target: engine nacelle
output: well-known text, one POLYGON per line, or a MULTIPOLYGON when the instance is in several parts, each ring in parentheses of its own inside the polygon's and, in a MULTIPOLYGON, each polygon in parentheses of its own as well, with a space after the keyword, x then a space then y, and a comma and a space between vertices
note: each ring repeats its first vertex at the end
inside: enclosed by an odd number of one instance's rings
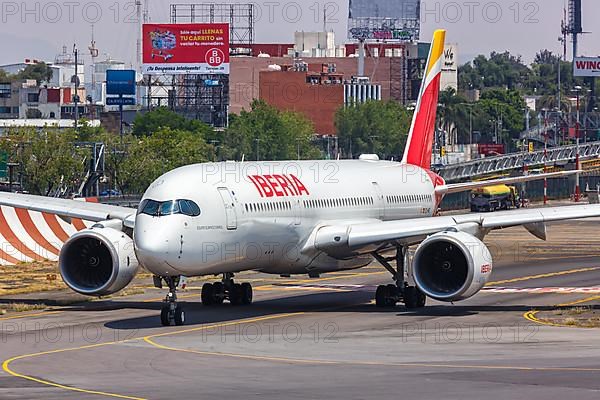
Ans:
POLYGON ((95 296, 109 295, 120 291, 132 281, 140 268, 134 252, 133 240, 123 232, 113 228, 104 227, 99 225, 79 232, 72 236, 62 247, 59 258, 59 266, 61 275, 65 283, 73 290, 84 295, 95 296))
POLYGON ((489 280, 492 272, 492 257, 486 245, 475 237, 463 232, 443 232, 431 236, 421 243, 416 252, 413 261, 413 276, 417 287, 429 297, 441 301, 449 302, 463 300, 471 297, 480 291, 489 280))

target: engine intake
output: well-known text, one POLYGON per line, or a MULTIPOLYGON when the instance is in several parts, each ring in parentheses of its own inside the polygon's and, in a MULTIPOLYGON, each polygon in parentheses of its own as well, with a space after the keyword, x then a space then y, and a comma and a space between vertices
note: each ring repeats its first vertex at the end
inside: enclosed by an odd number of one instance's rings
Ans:
POLYGON ((475 237, 463 232, 443 232, 431 236, 421 243, 415 254, 413 262, 413 275, 416 285, 428 296, 434 299, 447 302, 463 300, 471 297, 480 291, 489 280, 492 270, 492 257, 486 245, 475 237))
POLYGON ((84 295, 95 296, 100 296, 112 294, 121 290, 131 282, 139 270, 138 262, 134 252, 133 240, 124 233, 116 229, 99 226, 76 233, 62 247, 59 258, 59 264, 60 272, 64 282, 73 290, 84 295))

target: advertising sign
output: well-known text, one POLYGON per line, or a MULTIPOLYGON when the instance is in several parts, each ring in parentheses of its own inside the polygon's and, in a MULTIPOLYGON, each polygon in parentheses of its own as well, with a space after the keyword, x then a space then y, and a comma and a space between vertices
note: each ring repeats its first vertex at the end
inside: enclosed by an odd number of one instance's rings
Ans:
POLYGON ((199 74, 229 74, 229 24, 218 23, 210 24, 143 24, 143 73, 152 75, 199 74))
POLYGON ((574 61, 574 76, 585 77, 600 77, 600 58, 578 57, 574 61))
POLYGON ((106 70, 106 95, 136 95, 136 72, 133 70, 106 70))
POLYGON ((379 40, 402 41, 415 41, 419 39, 420 27, 420 0, 350 0, 349 7, 348 38, 356 40, 379 40))
POLYGON ((132 97, 107 97, 106 100, 106 105, 109 106, 124 106, 128 105, 132 106, 136 104, 136 99, 132 97))
POLYGON ((479 144, 478 146, 479 154, 487 156, 491 156, 505 154, 505 149, 504 145, 500 144, 479 144))

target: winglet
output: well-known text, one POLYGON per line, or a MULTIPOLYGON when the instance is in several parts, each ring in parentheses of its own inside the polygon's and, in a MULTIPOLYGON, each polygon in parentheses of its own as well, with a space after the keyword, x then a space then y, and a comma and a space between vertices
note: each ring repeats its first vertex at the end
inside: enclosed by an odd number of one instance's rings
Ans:
POLYGON ((419 96, 413 118, 403 159, 403 163, 419 166, 425 169, 429 170, 431 166, 431 159, 436 120, 436 116, 440 86, 443 57, 443 53, 445 42, 446 30, 436 30, 434 34, 419 96))

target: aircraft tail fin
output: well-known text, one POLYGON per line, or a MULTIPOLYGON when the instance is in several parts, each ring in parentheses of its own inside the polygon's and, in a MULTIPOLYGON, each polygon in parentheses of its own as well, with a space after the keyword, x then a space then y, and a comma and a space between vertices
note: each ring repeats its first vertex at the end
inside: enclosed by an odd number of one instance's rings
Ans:
POLYGON ((419 166, 425 169, 429 170, 431 166, 431 162, 433 142, 435 132, 436 116, 440 86, 446 30, 436 30, 434 34, 417 104, 415 109, 411 126, 403 159, 403 163, 419 166))

